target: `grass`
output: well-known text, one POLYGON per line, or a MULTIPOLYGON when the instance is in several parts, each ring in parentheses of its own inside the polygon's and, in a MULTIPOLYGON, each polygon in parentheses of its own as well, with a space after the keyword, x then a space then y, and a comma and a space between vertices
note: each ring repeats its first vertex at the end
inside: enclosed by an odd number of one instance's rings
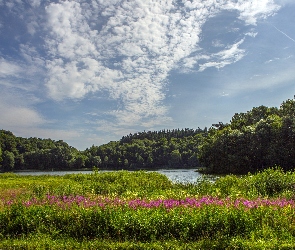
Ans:
POLYGON ((294 195, 295 173, 291 172, 286 173, 277 168, 251 175, 240 177, 230 175, 220 178, 215 183, 203 178, 193 184, 172 183, 166 176, 157 173, 140 171, 136 172, 120 171, 103 173, 95 172, 88 174, 77 174, 61 176, 21 176, 14 174, 0 174, 0 249, 295 249, 295 199, 294 195))

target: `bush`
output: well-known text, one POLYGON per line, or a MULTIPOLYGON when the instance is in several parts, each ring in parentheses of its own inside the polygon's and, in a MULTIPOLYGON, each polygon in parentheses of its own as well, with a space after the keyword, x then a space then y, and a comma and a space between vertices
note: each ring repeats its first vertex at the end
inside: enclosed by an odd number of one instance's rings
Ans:
POLYGON ((248 189, 256 192, 258 196, 268 197, 272 197, 279 196, 286 191, 290 190, 294 192, 295 182, 295 176, 293 172, 284 172, 281 168, 277 167, 275 168, 270 168, 258 173, 255 175, 248 174, 244 181, 247 185, 248 189))

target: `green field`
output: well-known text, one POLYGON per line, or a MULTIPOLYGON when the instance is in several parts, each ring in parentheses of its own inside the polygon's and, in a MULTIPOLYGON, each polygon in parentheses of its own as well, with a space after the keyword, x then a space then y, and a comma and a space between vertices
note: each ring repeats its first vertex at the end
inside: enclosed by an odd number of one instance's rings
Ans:
POLYGON ((9 173, 0 175, 0 249, 291 249, 295 248, 295 173, 283 171, 279 169, 270 169, 260 173, 239 177, 231 175, 220 178, 214 182, 202 178, 194 184, 173 183, 166 177, 157 173, 140 171, 136 172, 121 171, 104 173, 80 174, 60 176, 21 176, 9 173))

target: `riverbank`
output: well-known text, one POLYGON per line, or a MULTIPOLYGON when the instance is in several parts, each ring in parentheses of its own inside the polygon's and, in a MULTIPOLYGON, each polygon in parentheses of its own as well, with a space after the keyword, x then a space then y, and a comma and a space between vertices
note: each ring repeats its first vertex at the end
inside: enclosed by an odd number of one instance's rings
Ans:
POLYGON ((0 174, 0 249, 42 249, 46 248, 55 249, 197 249, 289 249, 295 248, 295 228, 294 224, 295 214, 294 192, 295 174, 290 172, 285 173, 278 169, 271 169, 258 174, 239 177, 231 175, 220 178, 214 182, 203 179, 196 183, 174 183, 165 176, 154 172, 131 172, 125 171, 57 176, 22 176, 14 174, 0 174))
MULTIPOLYGON (((150 172, 154 172, 158 173, 163 174, 169 178, 172 182, 190 183, 194 183, 196 182, 201 178, 207 178, 211 180, 214 180, 220 177, 218 176, 201 174, 193 169, 178 169, 180 168, 175 169, 171 169, 161 168, 162 169, 150 170, 141 170, 139 171, 150 172)), ((93 173, 93 171, 84 169, 86 170, 59 171, 15 171, 14 173, 18 174, 19 175, 31 175, 35 176, 40 175, 55 175, 60 176, 70 174, 89 174, 93 173)), ((113 170, 115 171, 107 170, 99 170, 98 173, 123 171, 136 172, 140 170, 132 171, 134 170, 113 170)))

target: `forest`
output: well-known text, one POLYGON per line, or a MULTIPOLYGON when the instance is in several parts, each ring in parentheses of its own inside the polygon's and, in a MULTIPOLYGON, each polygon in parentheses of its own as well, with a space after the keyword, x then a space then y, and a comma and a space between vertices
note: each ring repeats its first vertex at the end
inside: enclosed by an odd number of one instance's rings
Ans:
POLYGON ((200 137, 206 131, 199 128, 197 130, 189 129, 164 130, 155 132, 143 132, 132 134, 125 136, 119 141, 112 141, 106 144, 99 146, 92 146, 83 151, 80 151, 61 140, 55 141, 50 139, 30 138, 15 137, 11 131, 0 130, 0 139, 1 151, 0 156, 1 170, 5 172, 19 170, 65 170, 88 169, 96 168, 113 170, 124 169, 154 169, 164 167, 182 168, 183 167, 196 167, 200 164, 197 159, 197 148, 200 137))
POLYGON ((80 151, 61 140, 42 139, 33 137, 25 138, 15 136, 12 132, 5 130, 0 130, 0 171, 5 172, 20 170, 73 170, 98 168, 102 169, 117 170, 121 169, 130 170, 168 168, 193 168, 201 170, 207 173, 224 174, 242 174, 250 172, 256 172, 270 167, 279 166, 284 170, 293 170, 295 165, 295 99, 288 99, 278 107, 269 107, 263 106, 255 107, 245 113, 235 113, 229 123, 218 122, 209 128, 186 129, 180 129, 140 132, 124 136, 118 141, 112 141, 106 144, 98 146, 93 145, 89 148, 80 151))

